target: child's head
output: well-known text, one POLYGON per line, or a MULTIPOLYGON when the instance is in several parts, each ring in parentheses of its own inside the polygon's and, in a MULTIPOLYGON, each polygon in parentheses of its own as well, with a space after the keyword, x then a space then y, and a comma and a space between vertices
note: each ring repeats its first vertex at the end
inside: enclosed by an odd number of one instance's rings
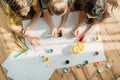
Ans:
POLYGON ((59 15, 64 15, 67 10, 68 6, 68 0, 50 0, 49 4, 48 5, 49 8, 52 14, 59 15))
POLYGON ((109 13, 107 11, 107 6, 104 1, 105 0, 93 0, 89 2, 88 2, 86 6, 85 5, 85 10, 84 10, 86 14, 86 22, 92 24, 90 23, 96 22, 100 22, 104 20, 104 19, 109 17, 109 13))
POLYGON ((90 17, 90 16, 94 18, 99 16, 103 14, 106 8, 106 6, 104 0, 94 0, 89 2, 88 2, 86 6, 85 7, 85 12, 86 12, 88 17, 90 17))
POLYGON ((9 0, 8 3, 12 10, 14 11, 21 16, 27 16, 27 15, 30 10, 30 6, 28 2, 28 0, 9 0))

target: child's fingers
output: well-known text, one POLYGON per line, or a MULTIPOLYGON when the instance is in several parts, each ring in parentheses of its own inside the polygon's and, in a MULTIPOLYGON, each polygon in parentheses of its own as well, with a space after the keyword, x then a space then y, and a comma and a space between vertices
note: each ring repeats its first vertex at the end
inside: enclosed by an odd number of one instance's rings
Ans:
POLYGON ((39 47, 40 45, 40 41, 36 40, 32 40, 31 43, 32 46, 35 47, 39 47))
POLYGON ((31 36, 30 35, 29 39, 34 40, 32 39, 40 40, 40 38, 39 37, 31 36))
POLYGON ((37 40, 37 46, 40 46, 40 40, 37 40))
POLYGON ((31 46, 34 48, 35 48, 35 44, 32 42, 30 42, 31 46))
POLYGON ((66 35, 66 31, 65 28, 60 28, 59 30, 58 28, 58 33, 61 33, 63 37, 64 36, 66 35))
POLYGON ((52 31, 52 36, 55 37, 57 36, 57 29, 55 27, 52 31))
POLYGON ((56 37, 57 36, 57 32, 55 31, 53 31, 52 34, 53 37, 56 37))
POLYGON ((62 33, 61 31, 63 38, 66 34, 66 33, 62 31, 62 33))
POLYGON ((86 42, 86 39, 85 36, 81 42, 86 42))
POLYGON ((23 34, 28 34, 28 30, 24 29, 22 31, 23 34))
POLYGON ((30 40, 30 42, 33 47, 37 47, 40 46, 40 39, 37 37, 31 37, 30 40))
POLYGON ((61 30, 62 37, 63 36, 67 35, 66 34, 66 31, 65 30, 61 30))
POLYGON ((61 33, 61 29, 58 29, 57 33, 61 33))
POLYGON ((23 30, 22 32, 24 35, 29 37, 30 35, 31 37, 31 31, 29 30, 23 30))
POLYGON ((55 36, 53 31, 52 34, 53 38, 55 36))
POLYGON ((26 30, 24 29, 23 28, 22 32, 25 36, 26 34, 26 30))
POLYGON ((22 29, 22 33, 25 34, 25 29, 22 29))
POLYGON ((83 35, 79 37, 79 42, 85 42, 86 41, 86 37, 87 36, 83 35))
POLYGON ((80 31, 76 30, 73 35, 77 38, 79 33, 79 32, 80 31))

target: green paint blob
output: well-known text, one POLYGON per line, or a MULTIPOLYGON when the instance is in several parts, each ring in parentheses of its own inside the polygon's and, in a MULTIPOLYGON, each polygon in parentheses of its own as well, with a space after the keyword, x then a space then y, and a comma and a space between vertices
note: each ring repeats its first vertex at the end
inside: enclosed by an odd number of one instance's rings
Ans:
POLYGON ((88 64, 88 60, 85 60, 83 64, 88 64))
POLYGON ((48 52, 48 53, 52 53, 53 51, 53 49, 49 49, 48 52))

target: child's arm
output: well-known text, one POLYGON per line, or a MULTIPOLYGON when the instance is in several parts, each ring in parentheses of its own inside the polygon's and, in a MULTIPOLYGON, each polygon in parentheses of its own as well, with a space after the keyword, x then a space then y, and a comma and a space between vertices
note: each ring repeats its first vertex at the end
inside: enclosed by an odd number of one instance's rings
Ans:
POLYGON ((31 22, 26 29, 24 29, 22 33, 29 39, 32 46, 35 47, 40 46, 40 39, 39 38, 32 35, 30 35, 31 30, 39 19, 40 19, 42 12, 41 10, 40 12, 36 13, 33 18, 31 22))
POLYGON ((56 37, 57 35, 57 30, 54 23, 53 23, 50 13, 49 14, 48 10, 43 10, 43 13, 45 21, 46 21, 52 30, 52 36, 56 37))
POLYGON ((33 35, 33 37, 27 36, 24 35, 26 34, 23 34, 22 29, 23 31, 22 27, 19 22, 22 20, 20 19, 18 19, 15 15, 17 14, 14 14, 10 15, 11 12, 12 13, 11 11, 10 14, 9 12, 8 15, 8 22, 7 20, 8 24, 8 28, 14 32, 15 34, 25 38, 26 37, 30 40, 31 45, 36 47, 39 46, 40 46, 40 41, 38 37, 34 37, 33 35), (19 23, 19 24, 18 25, 18 23, 19 23))
POLYGON ((19 18, 18 18, 16 13, 12 11, 10 7, 9 6, 8 4, 7 6, 6 10, 7 8, 6 15, 7 13, 7 18, 8 22, 7 20, 8 24, 8 27, 16 34, 22 37, 27 37, 30 41, 32 44, 32 45, 37 46, 41 45, 39 44, 40 42, 39 38, 35 37, 31 37, 25 36, 25 33, 24 35, 22 31, 23 31, 20 21, 22 20, 19 18))
POLYGON ((28 33, 30 33, 32 28, 33 28, 36 23, 40 18, 42 14, 42 10, 39 3, 39 0, 33 0, 30 6, 32 7, 35 12, 35 13, 30 23, 26 28, 26 29, 23 30, 23 33, 27 36, 33 36, 28 33))
POLYGON ((22 29, 20 25, 12 24, 8 27, 15 33, 15 34, 20 36, 24 38, 26 37, 26 38, 30 40, 31 45, 36 47, 39 46, 40 46, 40 39, 38 37, 32 36, 27 36, 23 34, 22 29))
POLYGON ((61 22, 59 26, 58 33, 61 33, 63 37, 64 36, 66 35, 65 26, 67 19, 68 16, 70 11, 70 8, 68 8, 66 12, 62 17, 61 22))
POLYGON ((36 23, 40 18, 42 13, 42 11, 41 11, 37 13, 33 16, 32 20, 28 26, 27 29, 32 29, 36 23))
POLYGON ((39 20, 42 13, 42 11, 41 11, 37 13, 36 13, 33 18, 29 25, 27 25, 29 26, 24 29, 23 30, 22 32, 25 36, 30 38, 31 37, 35 37, 35 36, 31 34, 31 30, 34 26, 38 20, 39 20))
POLYGON ((89 27, 85 32, 85 34, 90 34, 91 31, 96 27, 94 23, 92 23, 92 25, 91 23, 89 27))
POLYGON ((75 29, 74 30, 73 35, 77 38, 78 38, 79 30, 83 22, 85 15, 86 14, 82 11, 83 12, 80 12, 79 16, 78 23, 75 29))
POLYGON ((81 39, 81 42, 85 42, 87 38, 88 34, 90 34, 92 30, 96 27, 94 23, 92 23, 89 27, 79 38, 80 41, 81 39))

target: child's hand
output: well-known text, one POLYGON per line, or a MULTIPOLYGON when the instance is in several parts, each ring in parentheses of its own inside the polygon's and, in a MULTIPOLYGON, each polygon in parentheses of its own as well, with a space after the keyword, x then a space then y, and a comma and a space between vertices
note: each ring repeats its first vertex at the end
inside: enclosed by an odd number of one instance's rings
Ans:
POLYGON ((52 31, 52 35, 53 37, 57 37, 57 28, 53 28, 52 31))
POLYGON ((86 42, 87 36, 87 34, 85 33, 80 36, 79 37, 78 41, 81 42, 86 42))
POLYGON ((63 27, 61 27, 59 28, 57 33, 61 33, 63 37, 64 36, 66 35, 66 29, 63 27))
POLYGON ((27 36, 28 37, 33 37, 29 34, 31 34, 31 30, 28 28, 26 28, 22 30, 23 35, 27 36))
POLYGON ((25 29, 23 29, 22 32, 25 37, 36 37, 33 33, 33 31, 31 29, 27 28, 25 29))
POLYGON ((23 34, 24 35, 29 39, 31 44, 33 47, 37 47, 40 46, 40 39, 37 37, 33 35, 32 36, 32 31, 28 28, 25 29, 24 28, 22 32, 23 34))
POLYGON ((40 39, 37 37, 29 37, 30 42, 33 47, 39 47, 40 45, 40 39))
POLYGON ((73 33, 74 37, 77 38, 78 38, 79 33, 79 29, 75 29, 73 33))

